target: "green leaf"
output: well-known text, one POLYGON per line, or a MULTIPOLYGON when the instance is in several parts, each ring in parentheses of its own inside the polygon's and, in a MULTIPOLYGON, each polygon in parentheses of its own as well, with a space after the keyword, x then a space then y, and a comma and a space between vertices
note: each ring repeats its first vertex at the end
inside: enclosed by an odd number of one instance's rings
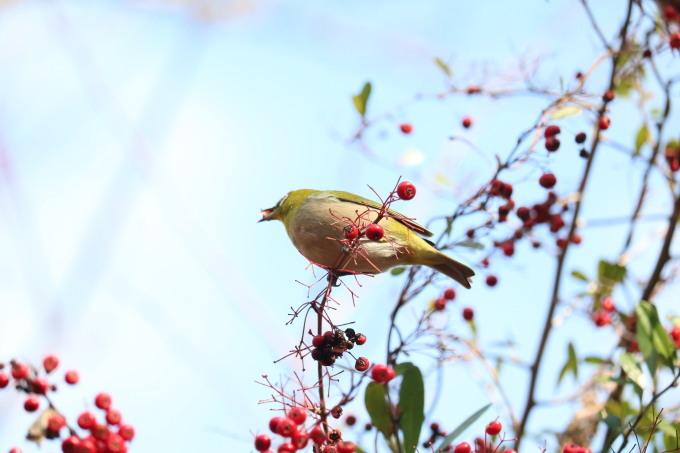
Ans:
POLYGON ((437 57, 434 58, 434 62, 448 77, 452 77, 452 72, 448 64, 444 62, 444 61, 437 57))
POLYGON ((674 370, 673 360, 675 356, 675 348, 668 334, 661 323, 655 306, 649 302, 643 301, 636 305, 635 310, 637 317, 637 323, 636 336, 640 350, 650 370, 653 377, 655 375, 657 362, 659 357, 663 358, 665 364, 674 370))
POLYGON ((454 243, 453 245, 458 246, 466 247, 478 250, 483 250, 484 248, 483 244, 480 243, 471 239, 467 239, 469 240, 466 240, 454 243))
POLYGON ((619 357, 620 364, 628 379, 641 390, 645 387, 644 375, 640 366, 636 358, 632 354, 628 353, 621 353, 619 357))
POLYGON ((568 372, 572 372, 572 373, 576 379, 578 376, 578 361, 573 344, 570 342, 568 345, 568 357, 567 361, 562 368, 558 378, 557 384, 559 384, 563 378, 568 372))
POLYGON ((617 264, 608 262, 604 260, 599 261, 598 271, 599 281, 603 283, 610 282, 619 283, 623 282, 626 275, 626 268, 617 264))
POLYGON ((561 108, 555 111, 550 115, 550 119, 554 120, 569 117, 583 113, 581 107, 574 105, 570 105, 561 108))
POLYGON ((402 362, 404 363, 396 364, 394 368, 396 377, 397 376, 401 376, 407 371, 415 366, 413 363, 409 362, 402 362))
POLYGON ((405 370, 399 393, 399 401, 398 406, 400 413, 400 425, 403 436, 405 451, 409 452, 413 451, 417 448, 421 429, 425 419, 424 408, 424 396, 425 388, 422 374, 418 367, 412 366, 405 370))
POLYGON ((356 109, 362 118, 365 117, 367 109, 367 105, 371 92, 372 86, 370 82, 366 82, 363 87, 360 93, 352 97, 356 109))
POLYGON ((601 364, 608 363, 608 361, 598 357, 590 356, 584 359, 585 362, 591 364, 601 364))
POLYGON ((590 281, 588 277, 583 273, 579 271, 575 270, 571 272, 572 277, 573 277, 580 280, 588 282, 590 281))
POLYGON ((393 433, 393 427, 386 395, 386 386, 371 381, 367 386, 365 394, 365 405, 371 419, 371 423, 382 433, 387 441, 393 433))
POLYGON ((402 266, 398 267, 396 267, 391 269, 390 273, 394 276, 397 276, 403 273, 406 269, 406 267, 402 266))
POLYGON ((455 440, 459 436, 471 425, 478 420, 481 416, 492 404, 488 404, 478 410, 470 416, 447 436, 440 444, 437 448, 437 450, 443 450, 455 440))
POLYGON ((646 124, 642 124, 638 131, 636 135, 635 144, 634 155, 639 155, 642 147, 644 145, 648 142, 650 136, 650 132, 646 124))
POLYGON ((365 450, 364 450, 358 446, 356 446, 356 453, 366 453, 365 450))

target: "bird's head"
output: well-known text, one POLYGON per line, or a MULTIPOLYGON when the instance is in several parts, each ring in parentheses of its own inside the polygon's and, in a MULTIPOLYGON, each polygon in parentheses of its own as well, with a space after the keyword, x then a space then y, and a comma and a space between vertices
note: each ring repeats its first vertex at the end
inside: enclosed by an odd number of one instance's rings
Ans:
POLYGON ((279 200, 274 207, 262 210, 262 217, 258 222, 273 220, 280 220, 287 225, 295 210, 306 200, 308 196, 316 191, 308 189, 303 189, 290 192, 279 200))

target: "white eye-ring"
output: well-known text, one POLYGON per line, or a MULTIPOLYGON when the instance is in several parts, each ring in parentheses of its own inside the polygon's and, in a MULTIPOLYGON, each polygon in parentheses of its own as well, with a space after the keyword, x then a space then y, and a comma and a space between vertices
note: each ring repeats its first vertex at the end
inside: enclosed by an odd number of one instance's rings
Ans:
POLYGON ((277 207, 282 205, 282 204, 287 198, 289 194, 284 195, 279 201, 278 201, 276 205, 277 207))

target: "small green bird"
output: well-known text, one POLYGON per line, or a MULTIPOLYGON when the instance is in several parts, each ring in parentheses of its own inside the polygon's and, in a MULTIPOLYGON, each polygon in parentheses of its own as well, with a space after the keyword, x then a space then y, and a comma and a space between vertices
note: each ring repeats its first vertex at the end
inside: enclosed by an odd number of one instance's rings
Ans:
POLYGON ((420 236, 432 237, 433 233, 407 217, 389 208, 378 223, 385 231, 381 240, 371 240, 364 235, 355 240, 348 240, 348 231, 355 229, 362 232, 377 218, 382 208, 381 204, 348 192, 302 189, 287 193, 273 208, 263 210, 263 218, 259 221, 278 220, 283 222, 289 237, 299 252, 311 262, 326 268, 337 269, 343 272, 373 274, 380 273, 399 265, 423 265, 428 266, 448 276, 467 288, 471 287, 469 278, 476 274, 473 270, 436 249, 434 244, 420 236))

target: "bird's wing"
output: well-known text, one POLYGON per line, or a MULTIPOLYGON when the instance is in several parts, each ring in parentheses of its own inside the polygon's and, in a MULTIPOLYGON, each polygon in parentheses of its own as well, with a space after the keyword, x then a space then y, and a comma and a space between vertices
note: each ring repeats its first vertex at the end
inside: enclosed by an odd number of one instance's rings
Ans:
MULTIPOLYGON (((348 192, 338 191, 329 191, 330 194, 342 201, 354 203, 358 205, 368 207, 380 211, 382 208, 382 204, 371 200, 348 192)), ((432 237, 434 234, 423 226, 402 214, 389 208, 386 213, 391 217, 408 227, 422 236, 428 237, 432 237)))

